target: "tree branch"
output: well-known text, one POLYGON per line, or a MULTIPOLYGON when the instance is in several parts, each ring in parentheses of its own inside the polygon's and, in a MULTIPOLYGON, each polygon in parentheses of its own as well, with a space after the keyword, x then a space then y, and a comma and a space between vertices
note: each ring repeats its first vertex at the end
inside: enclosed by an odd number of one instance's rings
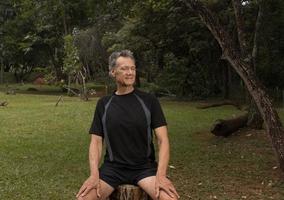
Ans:
POLYGON ((222 59, 225 59, 229 55, 232 57, 240 57, 240 53, 237 49, 228 33, 220 22, 217 16, 216 16, 202 3, 198 0, 181 0, 184 4, 193 9, 195 13, 196 13, 211 32, 216 40, 217 40, 223 52, 222 59))
POLYGON ((248 52, 248 47, 247 42, 245 38, 245 31, 243 14, 241 0, 232 0, 236 22, 236 26, 238 35, 239 46, 242 58, 249 61, 250 57, 249 53, 248 52))
POLYGON ((254 71, 256 71, 257 56, 258 52, 258 41, 260 30, 263 13, 263 10, 261 2, 258 2, 258 13, 255 25, 254 39, 253 42, 252 59, 252 60, 254 71))

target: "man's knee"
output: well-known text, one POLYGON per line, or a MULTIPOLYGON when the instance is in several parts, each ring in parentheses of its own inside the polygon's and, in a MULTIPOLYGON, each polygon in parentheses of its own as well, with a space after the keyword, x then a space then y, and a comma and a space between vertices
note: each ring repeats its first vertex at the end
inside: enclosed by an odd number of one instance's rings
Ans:
POLYGON ((76 199, 78 200, 98 200, 97 195, 96 197, 96 193, 93 192, 96 190, 92 190, 88 193, 86 194, 88 195, 82 196, 84 197, 80 196, 76 199))
POLYGON ((96 200, 99 198, 94 197, 86 196, 82 197, 78 197, 77 200, 96 200))
POLYGON ((78 200, 96 200, 98 199, 89 195, 85 195, 87 196, 81 197, 81 196, 76 199, 78 200))
POLYGON ((175 194, 174 197, 169 196, 167 193, 163 192, 161 192, 159 200, 178 200, 178 198, 177 198, 175 194))
POLYGON ((77 199, 78 200, 84 200, 84 197, 79 196, 77 199))

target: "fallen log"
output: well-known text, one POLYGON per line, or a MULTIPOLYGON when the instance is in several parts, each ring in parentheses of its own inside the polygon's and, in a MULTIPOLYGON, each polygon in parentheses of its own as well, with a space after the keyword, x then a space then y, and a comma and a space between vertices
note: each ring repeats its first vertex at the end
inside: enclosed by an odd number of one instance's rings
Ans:
POLYGON ((244 127, 247 125, 248 117, 248 113, 241 115, 234 118, 228 119, 220 119, 216 120, 211 128, 210 132, 217 136, 222 136, 227 137, 240 128, 244 127))
POLYGON ((72 93, 73 95, 77 96, 81 95, 80 94, 78 89, 65 86, 62 86, 63 89, 72 93))
POLYGON ((139 187, 132 185, 121 185, 112 193, 108 200, 152 200, 147 194, 146 192, 145 192, 139 187))
POLYGON ((216 107, 226 105, 231 105, 235 107, 239 110, 241 110, 241 106, 237 103, 232 101, 226 100, 221 102, 207 103, 203 103, 200 105, 196 107, 199 109, 204 109, 212 107, 216 107))

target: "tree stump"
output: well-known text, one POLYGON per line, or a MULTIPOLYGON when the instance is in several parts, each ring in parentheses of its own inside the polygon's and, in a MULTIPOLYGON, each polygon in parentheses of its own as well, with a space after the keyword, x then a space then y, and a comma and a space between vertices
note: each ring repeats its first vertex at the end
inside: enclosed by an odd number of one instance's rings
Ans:
POLYGON ((121 185, 112 193, 108 200, 152 200, 147 194, 146 192, 145 192, 139 187, 132 185, 121 185))

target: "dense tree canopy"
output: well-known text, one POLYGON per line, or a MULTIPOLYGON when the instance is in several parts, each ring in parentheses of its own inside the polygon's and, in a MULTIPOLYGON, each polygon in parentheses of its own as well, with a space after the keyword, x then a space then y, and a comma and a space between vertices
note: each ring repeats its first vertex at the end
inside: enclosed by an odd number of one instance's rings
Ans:
MULTIPOLYGON (((81 62, 87 70, 89 79, 95 81, 107 73, 107 58, 112 51, 126 48, 132 50, 137 58, 138 73, 143 85, 156 88, 160 86, 166 90, 177 95, 195 98, 200 98, 225 94, 227 88, 239 87, 240 80, 235 73, 227 69, 227 63, 221 59, 221 50, 214 38, 193 12, 184 6, 181 1, 171 0, 147 0, 143 1, 131 0, 123 2, 115 0, 108 1, 88 0, 77 1, 73 0, 45 0, 41 1, 31 0, 1 0, 1 39, 1 54, 4 70, 13 72, 19 81, 26 78, 29 73, 40 68, 55 76, 57 80, 67 79, 64 63, 64 37, 72 32, 77 31, 75 42, 81 62), (7 8, 12 10, 7 17, 7 8)), ((251 0, 242 2, 242 14, 244 18, 245 38, 253 44, 255 24, 260 2, 263 10, 263 14, 259 30, 256 72, 261 80, 270 88, 284 88, 284 62, 282 58, 284 47, 284 16, 283 12, 284 2, 280 0, 259 1, 251 0)), ((233 9, 231 1, 207 0, 209 8, 217 13, 222 22, 230 33, 233 40, 237 42, 238 36, 235 32, 236 27, 233 9)), ((248 44, 251 51, 252 45, 248 44)))

